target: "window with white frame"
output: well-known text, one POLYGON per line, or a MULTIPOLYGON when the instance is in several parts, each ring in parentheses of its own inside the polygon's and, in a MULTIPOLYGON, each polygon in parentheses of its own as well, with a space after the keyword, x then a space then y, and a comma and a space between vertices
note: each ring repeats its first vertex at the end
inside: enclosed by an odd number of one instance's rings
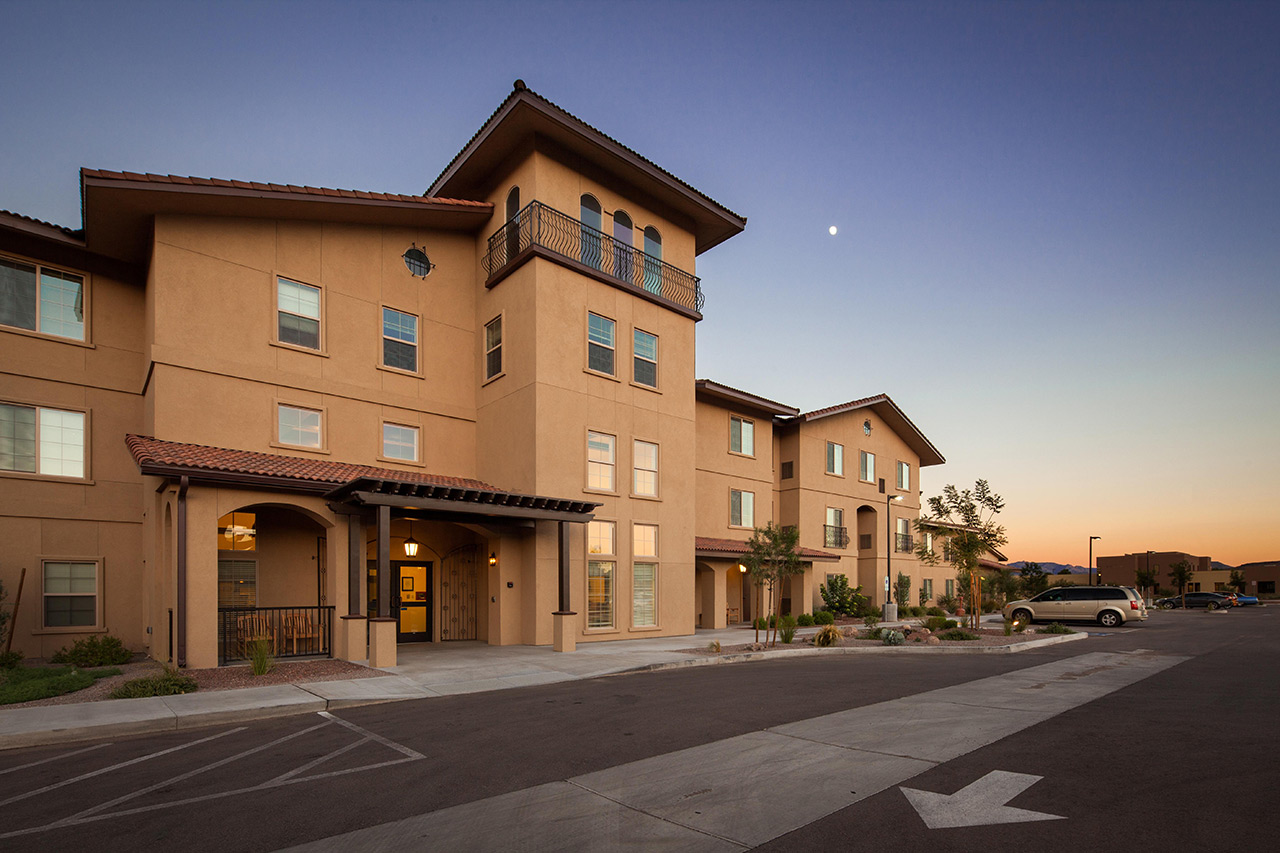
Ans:
POLYGON ((588 369, 610 375, 615 375, 615 340, 616 326, 615 321, 593 313, 588 313, 588 369))
POLYGON ((632 623, 634 627, 656 627, 656 595, 658 543, 658 526, 649 524, 634 524, 633 529, 633 592, 632 598, 633 606, 632 623))
POLYGON ((874 454, 864 451, 860 451, 860 471, 859 476, 861 480, 870 482, 875 480, 875 458, 874 454))
POLYGON ((730 525, 736 527, 754 527, 754 492, 730 489, 730 525))
POLYGON ((98 563, 90 561, 46 561, 43 565, 43 624, 45 628, 72 627, 92 627, 99 624, 97 601, 98 587, 98 563))
POLYGON ((731 452, 754 456, 754 421, 737 416, 731 416, 730 429, 730 448, 731 452))
POLYGON ((0 325, 52 335, 80 341, 85 340, 84 308, 85 286, 84 277, 38 264, 21 262, 15 259, 0 258, 0 325))
POLYGON ((899 461, 897 464, 897 488, 900 490, 909 490, 911 486, 911 469, 909 463, 899 461))
POLYGON ((615 460, 616 438, 612 435, 590 431, 587 435, 588 465, 588 478, 587 485, 589 489, 605 491, 615 491, 615 460))
POLYGON ((925 578, 923 581, 923 585, 924 599, 927 601, 933 599, 933 580, 929 578, 925 578))
POLYGON ((277 334, 279 342, 317 350, 321 349, 321 292, 319 288, 282 278, 277 279, 277 307, 278 319, 277 334))
POLYGON ((896 524, 897 529, 895 547, 896 551, 903 553, 910 553, 913 549, 914 545, 911 533, 911 523, 909 519, 905 518, 897 518, 896 524))
POLYGON ((834 475, 843 476, 844 472, 844 468, 843 455, 844 449, 843 445, 832 442, 826 442, 826 472, 834 475))
POLYGON ((321 411, 288 405, 278 404, 278 441, 283 444, 309 448, 322 448, 321 423, 321 411))
POLYGON ((418 319, 415 315, 384 307, 382 335, 383 339, 383 366, 416 373, 418 367, 418 319))
POLYGON ((86 476, 85 463, 86 438, 85 413, 0 403, 0 470, 63 477, 82 478, 86 476))
POLYGON ((638 384, 650 387, 656 388, 658 379, 657 375, 658 341, 658 336, 636 329, 633 332, 633 380, 638 384))
POLYGON ((925 549, 927 553, 933 553, 933 534, 929 532, 923 533, 925 549))
POLYGON ((955 594, 955 579, 945 579, 945 595, 949 598, 953 598, 955 594))
POLYGON ((587 539, 588 553, 592 555, 614 555, 616 551, 616 521, 593 520, 587 524, 587 539))
POLYGON ((587 524, 588 563, 587 628, 610 628, 614 626, 614 610, 616 561, 609 559, 597 559, 597 557, 613 557, 616 551, 616 522, 593 520, 587 524))
POLYGON ((844 522, 844 513, 843 508, 827 507, 824 534, 824 547, 833 548, 846 548, 849 541, 848 532, 844 522))
POLYGON ((486 381, 495 377, 503 372, 502 348, 503 336, 502 315, 491 320, 485 327, 485 377, 486 381))
POLYGON ((634 440, 634 460, 633 491, 636 496, 656 497, 658 493, 658 444, 646 441, 634 440))
POLYGON ((418 427, 383 422, 383 458, 414 462, 418 462, 419 431, 418 427))

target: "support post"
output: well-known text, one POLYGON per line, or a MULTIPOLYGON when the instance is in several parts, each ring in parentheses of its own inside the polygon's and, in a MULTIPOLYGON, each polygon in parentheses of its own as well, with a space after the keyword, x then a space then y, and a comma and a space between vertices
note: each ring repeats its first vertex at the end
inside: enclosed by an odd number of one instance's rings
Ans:
POLYGON ((392 591, 391 587, 390 568, 390 506, 380 505, 377 509, 377 563, 378 585, 378 619, 390 618, 390 608, 392 591))
POLYGON ((558 652, 571 652, 576 650, 576 615, 570 608, 571 603, 570 560, 570 529, 567 522, 562 521, 558 523, 558 600, 559 608, 553 615, 553 626, 554 630, 553 649, 558 652))
POLYGON ((362 579, 365 573, 366 553, 363 521, 361 517, 355 514, 347 516, 348 526, 349 548, 348 595, 349 599, 348 616, 364 616, 360 604, 362 579))

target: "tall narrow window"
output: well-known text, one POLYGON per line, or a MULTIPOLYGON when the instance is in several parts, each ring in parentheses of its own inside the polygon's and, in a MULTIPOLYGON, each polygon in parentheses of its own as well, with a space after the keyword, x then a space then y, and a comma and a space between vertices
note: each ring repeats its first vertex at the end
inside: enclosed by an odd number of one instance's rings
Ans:
POLYGON ((225 558, 218 561, 218 607, 253 608, 257 606, 256 588, 257 584, 257 559, 243 559, 225 558))
POLYGON ((730 451, 746 455, 754 455, 754 422, 737 416, 731 416, 730 431, 730 451))
POLYGON ((418 445, 419 431, 417 427, 388 423, 383 423, 383 458, 414 462, 418 461, 418 445))
POLYGON ((925 578, 923 581, 923 595, 926 602, 933 599, 933 580, 929 578, 925 578))
POLYGON ((85 340, 84 317, 84 280, 81 276, 38 265, 0 258, 0 325, 35 331, 81 341, 85 340))
POLYGON ((614 240, 613 274, 618 278, 631 283, 635 283, 634 267, 633 230, 633 224, 628 214, 620 209, 613 214, 614 224, 613 234, 614 240))
POLYGON ((849 542, 847 529, 844 524, 844 518, 843 509, 839 508, 827 507, 826 512, 826 520, 824 540, 825 547, 832 548, 845 548, 849 542))
POLYGON ((64 477, 81 478, 85 476, 85 451, 86 447, 85 414, 46 408, 0 404, 0 470, 64 477))
POLYGON ((322 447, 321 434, 321 411, 280 404, 278 408, 278 441, 283 444, 312 448, 322 447))
POLYGON ((658 444, 639 440, 634 440, 634 458, 633 491, 636 496, 656 497, 658 493, 658 444))
POLYGON ((615 375, 615 337, 616 325, 613 320, 592 313, 588 313, 588 367, 592 370, 610 375, 615 375))
POLYGON ((632 623, 634 627, 654 627, 657 623, 656 616, 657 546, 658 526, 648 524, 636 524, 633 528, 633 556, 635 560, 632 573, 633 593, 632 598, 633 606, 632 623))
POLYGON ((870 482, 875 480, 875 458, 874 454, 864 451, 860 451, 860 473, 859 475, 861 480, 870 482))
POLYGON ((98 624, 97 601, 97 562, 56 562, 50 561, 43 564, 43 622, 45 628, 68 627, 91 627, 98 624))
POLYGON ((843 445, 832 442, 826 442, 826 473, 843 476, 844 472, 843 467, 843 445))
POLYGON ((593 520, 587 525, 588 559, 588 603, 587 624, 588 628, 608 628, 614 625, 614 598, 616 562, 610 559, 596 559, 600 557, 612 557, 616 552, 616 522, 593 520))
POLYGON ((611 435, 588 431, 588 488, 603 491, 615 491, 615 437, 611 435))
POLYGON ((598 270, 603 270, 603 257, 602 210, 598 201, 591 195, 583 194, 580 201, 581 238, 580 249, 580 259, 583 264, 598 270))
POLYGON ((662 291, 662 243, 660 233, 650 225, 644 229, 644 273, 643 286, 646 291, 660 295, 662 291))
POLYGON ((384 366, 413 372, 417 370, 418 330, 418 318, 414 315, 383 307, 383 362, 384 366))
POLYGON ((498 316, 485 325, 485 375, 486 381, 495 377, 503 372, 502 349, 503 336, 502 317, 498 316))
POLYGON ((633 333, 633 353, 634 363, 633 378, 636 383, 650 387, 657 388, 657 381, 658 339, 656 335, 636 329, 633 333))
POLYGON ((906 553, 910 553, 914 548, 913 538, 910 531, 910 520, 906 518, 900 518, 896 520, 897 533, 895 546, 897 552, 906 553))
POLYGON ((279 277, 277 291, 278 323, 278 342, 319 350, 321 337, 320 289, 279 277))
POLYGON ((911 487, 911 469, 909 464, 904 462, 897 462, 897 488, 900 490, 909 490, 911 487))
POLYGON ((505 208, 506 220, 506 234, 507 262, 511 261, 520 251, 520 225, 519 221, 520 205, 520 191, 518 186, 513 186, 507 195, 505 208))
POLYGON ((945 579, 945 595, 949 598, 953 598, 955 594, 955 579, 945 579))
POLYGON ((754 527, 754 492, 731 489, 730 494, 730 525, 736 527, 754 527))

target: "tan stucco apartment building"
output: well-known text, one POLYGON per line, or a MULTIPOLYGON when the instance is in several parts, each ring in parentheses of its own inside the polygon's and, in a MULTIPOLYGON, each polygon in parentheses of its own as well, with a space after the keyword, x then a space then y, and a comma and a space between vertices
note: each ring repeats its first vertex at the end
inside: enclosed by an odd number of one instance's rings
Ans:
POLYGON ((807 570, 783 593, 785 609, 811 611, 826 573, 843 572, 881 600, 886 562, 929 585, 933 578, 912 556, 910 521, 920 513, 918 470, 943 458, 888 397, 877 396, 810 413, 694 377, 695 329, 704 305, 695 258, 743 230, 745 219, 519 83, 421 197, 82 169, 83 229, 72 230, 0 212, 0 577, 12 596, 27 569, 13 646, 41 657, 85 634, 109 631, 157 659, 200 668, 243 658, 249 643, 262 638, 280 655, 326 654, 388 666, 399 643, 462 640, 572 648, 579 642, 689 633, 752 617, 739 564, 752 528, 771 520, 800 527, 807 570))

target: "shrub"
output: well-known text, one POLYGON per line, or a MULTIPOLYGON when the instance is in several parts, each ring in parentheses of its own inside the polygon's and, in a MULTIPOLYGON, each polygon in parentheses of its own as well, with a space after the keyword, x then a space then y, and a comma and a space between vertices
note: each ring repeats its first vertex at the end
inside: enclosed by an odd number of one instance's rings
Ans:
POLYGON ((901 631, 893 630, 888 630, 883 632, 882 637, 882 641, 884 645, 893 646, 903 645, 905 641, 905 636, 901 631))
POLYGON ((23 658, 23 653, 19 651, 9 651, 0 654, 0 669, 13 669, 17 667, 23 658))
POLYGON ((116 665, 130 662, 132 655, 119 638, 104 633, 104 635, 91 635, 75 641, 70 649, 64 648, 59 650, 50 658, 50 662, 58 664, 70 664, 82 668, 116 665))
POLYGON ((922 617, 924 614, 924 607, 914 605, 910 607, 910 615, 914 618, 922 617))
POLYGON ((963 641, 978 640, 978 635, 972 633, 963 629, 957 628, 953 628, 938 635, 942 640, 963 641))
POLYGON ((91 685, 96 679, 122 673, 118 668, 101 669, 88 671, 69 666, 46 668, 20 668, 7 671, 0 683, 0 705, 31 701, 75 692, 91 685))
POLYGON ((869 613, 863 616, 863 620, 864 624, 867 628, 872 629, 876 627, 880 620, 880 615, 877 613, 869 613))
POLYGON ((999 604, 993 599, 983 599, 981 603, 982 612, 987 613, 991 613, 999 611, 1001 608, 999 604))
POLYGON ((782 616, 779 625, 779 637, 784 644, 788 644, 792 643, 795 635, 797 624, 796 618, 790 614, 786 614, 782 616))
POLYGON ((1005 619, 1003 623, 1003 632, 1005 637, 1012 636, 1014 624, 1013 620, 1005 619))
POLYGON ((953 596, 944 595, 936 598, 937 606, 946 612, 954 612, 957 605, 957 599, 953 596))
POLYGON ((867 639, 881 639, 883 634, 886 629, 879 627, 873 627, 862 635, 862 638, 867 639))
POLYGON ((931 631, 936 632, 957 627, 958 623, 954 620, 941 616, 931 616, 924 621, 924 626, 931 631))
POLYGON ((708 651, 714 653, 719 654, 722 650, 721 644, 719 640, 711 640, 707 648, 708 651))
POLYGON ((1058 622, 1055 622, 1046 627, 1038 629, 1037 633, 1042 634, 1073 634, 1077 632, 1058 622))
POLYGON ((814 642, 817 647, 831 647, 839 644, 841 637, 840 631, 832 624, 827 624, 818 631, 814 637, 814 642))
POLYGON ((931 606, 926 609, 925 614, 929 616, 935 616, 944 617, 946 614, 942 608, 937 606, 931 606))
POLYGON ((809 613, 802 613, 797 619, 797 625, 801 627, 811 627, 816 623, 813 615, 809 613))
POLYGON ((814 620, 816 624, 829 626, 834 625, 835 617, 831 611, 825 610, 814 612, 814 620))
POLYGON ((138 698, 175 695, 193 692, 198 689, 197 683, 192 678, 172 669, 167 669, 162 673, 130 680, 115 688, 108 696, 113 699, 138 698))
POLYGON ((851 615, 858 613, 866 602, 866 598, 861 593, 861 586, 850 589, 848 579, 845 575, 839 574, 832 576, 827 584, 820 585, 819 592, 823 599, 826 609, 838 614, 851 615))
POLYGON ((753 622, 753 627, 762 630, 774 628, 776 624, 776 616, 771 614, 767 619, 764 617, 757 617, 753 622))
POLYGON ((260 676, 265 674, 273 668, 275 661, 272 653, 271 642, 264 637, 251 643, 249 649, 250 655, 251 669, 254 676, 260 676))

